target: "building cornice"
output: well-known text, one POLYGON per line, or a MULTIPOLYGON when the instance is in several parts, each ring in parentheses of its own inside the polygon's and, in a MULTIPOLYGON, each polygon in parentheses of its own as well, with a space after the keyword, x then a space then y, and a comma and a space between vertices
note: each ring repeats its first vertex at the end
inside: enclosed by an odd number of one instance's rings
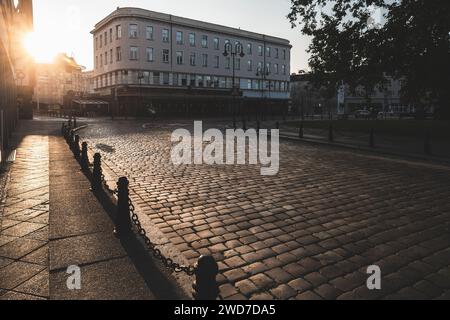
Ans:
POLYGON ((156 21, 166 23, 218 33, 230 35, 230 36, 241 37, 263 42, 268 42, 292 48, 289 40, 277 37, 266 35, 244 30, 211 23, 172 15, 138 8, 128 7, 123 8, 119 8, 96 24, 94 28, 90 33, 93 34, 112 21, 123 18, 137 18, 156 21))

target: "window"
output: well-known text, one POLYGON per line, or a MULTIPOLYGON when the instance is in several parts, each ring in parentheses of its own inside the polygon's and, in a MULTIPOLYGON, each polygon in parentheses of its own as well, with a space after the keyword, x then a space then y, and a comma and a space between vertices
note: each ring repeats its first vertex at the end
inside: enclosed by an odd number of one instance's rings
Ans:
POLYGON ((262 62, 258 62, 257 72, 258 71, 259 72, 263 72, 262 67, 262 62))
POLYGON ((230 57, 226 57, 225 62, 225 67, 226 69, 230 69, 231 65, 231 61, 230 57))
POLYGON ((191 53, 190 58, 190 64, 191 66, 195 66, 196 64, 196 55, 195 53, 191 53))
POLYGON ((138 47, 136 47, 132 46, 131 48, 130 46, 130 60, 138 60, 138 47))
POLYGON ((230 40, 228 39, 227 38, 224 42, 224 44, 226 44, 230 43, 230 40))
POLYGON ((96 68, 100 67, 98 65, 98 56, 96 56, 95 59, 95 68, 96 68))
POLYGON ((116 39, 118 40, 122 38, 122 27, 121 25, 117 25, 116 28, 116 39))
POLYGON ((248 68, 247 69, 248 71, 252 71, 253 67, 253 65, 252 60, 248 60, 247 64, 248 68))
POLYGON ((189 36, 189 42, 190 46, 194 47, 195 45, 195 33, 190 33, 189 36))
POLYGON ((249 80, 248 78, 247 83, 247 89, 252 89, 252 80, 249 80))
POLYGON ((182 45, 183 43, 183 32, 181 31, 177 31, 176 34, 176 40, 177 44, 182 45))
POLYGON ((274 73, 277 74, 279 73, 279 68, 278 64, 274 64, 274 73))
POLYGON ((122 52, 121 47, 117 47, 116 50, 116 59, 117 61, 121 61, 122 59, 122 52))
POLYGON ((271 47, 266 47, 266 55, 267 57, 271 57, 271 47))
POLYGON ((285 75, 286 75, 286 66, 284 65, 282 65, 282 74, 285 75))
POLYGON ((103 54, 100 54, 100 67, 104 66, 103 65, 103 54))
POLYGON ((110 49, 110 64, 114 63, 113 62, 113 49, 110 49))
POLYGON ((279 56, 279 49, 277 48, 275 48, 275 58, 277 58, 278 60, 279 56))
POLYGON ((220 43, 219 38, 215 37, 213 41, 214 41, 214 48, 215 50, 219 50, 220 43))
POLYGON ((203 67, 207 67, 208 65, 208 55, 206 54, 202 54, 202 65, 203 67))
POLYGON ((286 51, 287 50, 283 49, 283 59, 286 60, 286 51))
POLYGON ((262 45, 259 45, 258 48, 258 55, 261 56, 263 55, 263 49, 262 45))
POLYGON ((235 68, 236 70, 240 70, 240 62, 241 62, 240 58, 235 58, 235 68))
POLYGON ((146 48, 146 58, 148 62, 153 62, 154 60, 154 49, 152 48, 146 48))
POLYGON ((113 39, 113 31, 111 27, 109 31, 110 33, 110 43, 112 43, 113 39))
POLYGON ((203 35, 202 38, 201 43, 201 45, 203 48, 207 48, 208 46, 208 37, 207 35, 203 35))
POLYGON ((105 52, 105 63, 103 64, 107 65, 108 63, 108 52, 105 52))
POLYGON ((163 29, 162 32, 162 41, 165 42, 169 42, 169 30, 167 29, 163 29))
POLYGON ((153 40, 153 26, 147 26, 146 29, 146 39, 149 40, 153 40))
POLYGON ((98 47, 98 37, 96 37, 95 40, 95 48, 97 51, 98 47))
POLYGON ((136 24, 130 24, 129 27, 129 37, 132 38, 137 38, 138 36, 138 25, 136 24))
POLYGON ((103 35, 100 35, 100 43, 99 47, 102 48, 103 42, 103 35))
POLYGON ((270 73, 271 69, 271 64, 270 63, 266 63, 266 71, 270 73))
POLYGON ((163 62, 165 63, 169 63, 169 53, 170 53, 168 49, 164 49, 163 52, 163 62))
POLYGON ((219 56, 215 56, 214 59, 214 66, 215 68, 219 68, 220 59, 219 56))
POLYGON ((177 51, 176 54, 176 60, 178 65, 182 65, 183 63, 183 52, 181 51, 177 51))
POLYGON ((104 44, 106 47, 107 43, 107 31, 105 31, 104 34, 104 44))
POLYGON ((247 48, 247 54, 251 55, 252 53, 252 44, 250 43, 248 43, 247 48))

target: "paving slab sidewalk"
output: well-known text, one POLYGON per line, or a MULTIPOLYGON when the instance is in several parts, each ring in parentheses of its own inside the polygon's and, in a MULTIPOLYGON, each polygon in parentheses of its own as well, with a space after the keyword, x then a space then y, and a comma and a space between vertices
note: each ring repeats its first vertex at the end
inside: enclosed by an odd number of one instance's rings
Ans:
POLYGON ((149 280, 135 264, 129 252, 113 234, 113 222, 106 211, 89 190, 89 182, 83 174, 65 142, 58 134, 60 123, 48 121, 24 122, 16 135, 17 151, 16 161, 11 167, 3 204, 0 213, 0 300, 47 299, 84 299, 107 300, 115 299, 128 300, 145 300, 158 298, 148 284, 149 280), (76 265, 81 269, 81 290, 69 290, 67 286, 68 274, 68 267, 76 265))

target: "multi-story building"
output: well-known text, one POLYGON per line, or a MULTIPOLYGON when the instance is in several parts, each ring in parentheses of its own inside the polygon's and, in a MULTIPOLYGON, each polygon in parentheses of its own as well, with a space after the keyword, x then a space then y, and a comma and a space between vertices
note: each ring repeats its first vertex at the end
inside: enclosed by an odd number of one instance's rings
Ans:
POLYGON ((85 91, 85 80, 82 72, 83 67, 77 64, 74 58, 60 53, 51 64, 36 64, 36 70, 37 82, 34 93, 34 101, 40 109, 50 106, 62 106, 67 103, 65 100, 67 95, 74 96, 82 96, 85 91))
POLYGON ((104 99, 110 99, 118 112, 145 113, 149 108, 161 113, 179 113, 188 115, 202 113, 216 114, 258 112, 263 108, 281 111, 289 105, 290 55, 291 46, 288 40, 233 28, 136 8, 119 8, 97 24, 92 32, 94 45, 94 85, 96 93, 104 99), (233 56, 224 54, 226 43, 231 43, 234 52, 238 44, 239 55, 233 56), (235 84, 233 87, 233 72, 235 76, 235 84))
POLYGON ((34 73, 32 60, 30 56, 23 47, 22 42, 23 36, 32 30, 33 26, 32 0, 21 0, 17 1, 9 0, 2 0, 0 3, 0 139, 0 150, 7 146, 8 139, 16 124, 19 116, 30 118, 32 117, 31 97, 34 84, 34 73))

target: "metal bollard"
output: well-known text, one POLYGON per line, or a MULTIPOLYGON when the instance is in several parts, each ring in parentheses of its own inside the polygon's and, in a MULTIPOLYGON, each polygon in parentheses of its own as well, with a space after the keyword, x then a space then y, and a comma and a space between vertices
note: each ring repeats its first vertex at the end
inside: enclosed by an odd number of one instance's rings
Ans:
POLYGON ((81 157, 80 162, 82 170, 85 171, 89 170, 89 166, 88 151, 88 147, 87 142, 83 142, 82 144, 81 157))
POLYGON ((302 121, 300 124, 299 133, 299 137, 300 139, 304 138, 304 126, 302 121))
POLYGON ((424 152, 426 155, 430 155, 432 154, 431 147, 431 139, 430 132, 428 129, 425 134, 424 147, 424 152))
POLYGON ((328 137, 330 142, 334 142, 334 136, 333 125, 330 125, 329 128, 329 137, 328 137))
POLYGON ((369 145, 371 148, 375 148, 375 135, 373 127, 370 132, 369 145))
POLYGON ((74 155, 76 159, 80 159, 81 150, 80 149, 80 144, 79 146, 80 139, 79 135, 75 135, 73 150, 74 155))
POLYGON ((131 230, 131 223, 129 201, 129 180, 125 177, 121 177, 117 183, 118 191, 117 214, 115 224, 114 234, 117 236, 121 236, 130 232, 131 230))
POLYGON ((100 153, 96 153, 94 156, 94 160, 93 173, 91 183, 91 189, 92 191, 96 191, 100 189, 102 184, 102 174, 101 161, 101 157, 100 153))
POLYGON ((69 141, 68 143, 71 150, 75 149, 74 148, 74 142, 75 134, 73 130, 71 130, 70 133, 69 137, 69 141))
POLYGON ((193 285, 193 296, 195 300, 216 300, 220 293, 218 284, 216 280, 219 270, 218 264, 212 256, 201 256, 198 261, 195 267, 195 274, 196 278, 193 285))

